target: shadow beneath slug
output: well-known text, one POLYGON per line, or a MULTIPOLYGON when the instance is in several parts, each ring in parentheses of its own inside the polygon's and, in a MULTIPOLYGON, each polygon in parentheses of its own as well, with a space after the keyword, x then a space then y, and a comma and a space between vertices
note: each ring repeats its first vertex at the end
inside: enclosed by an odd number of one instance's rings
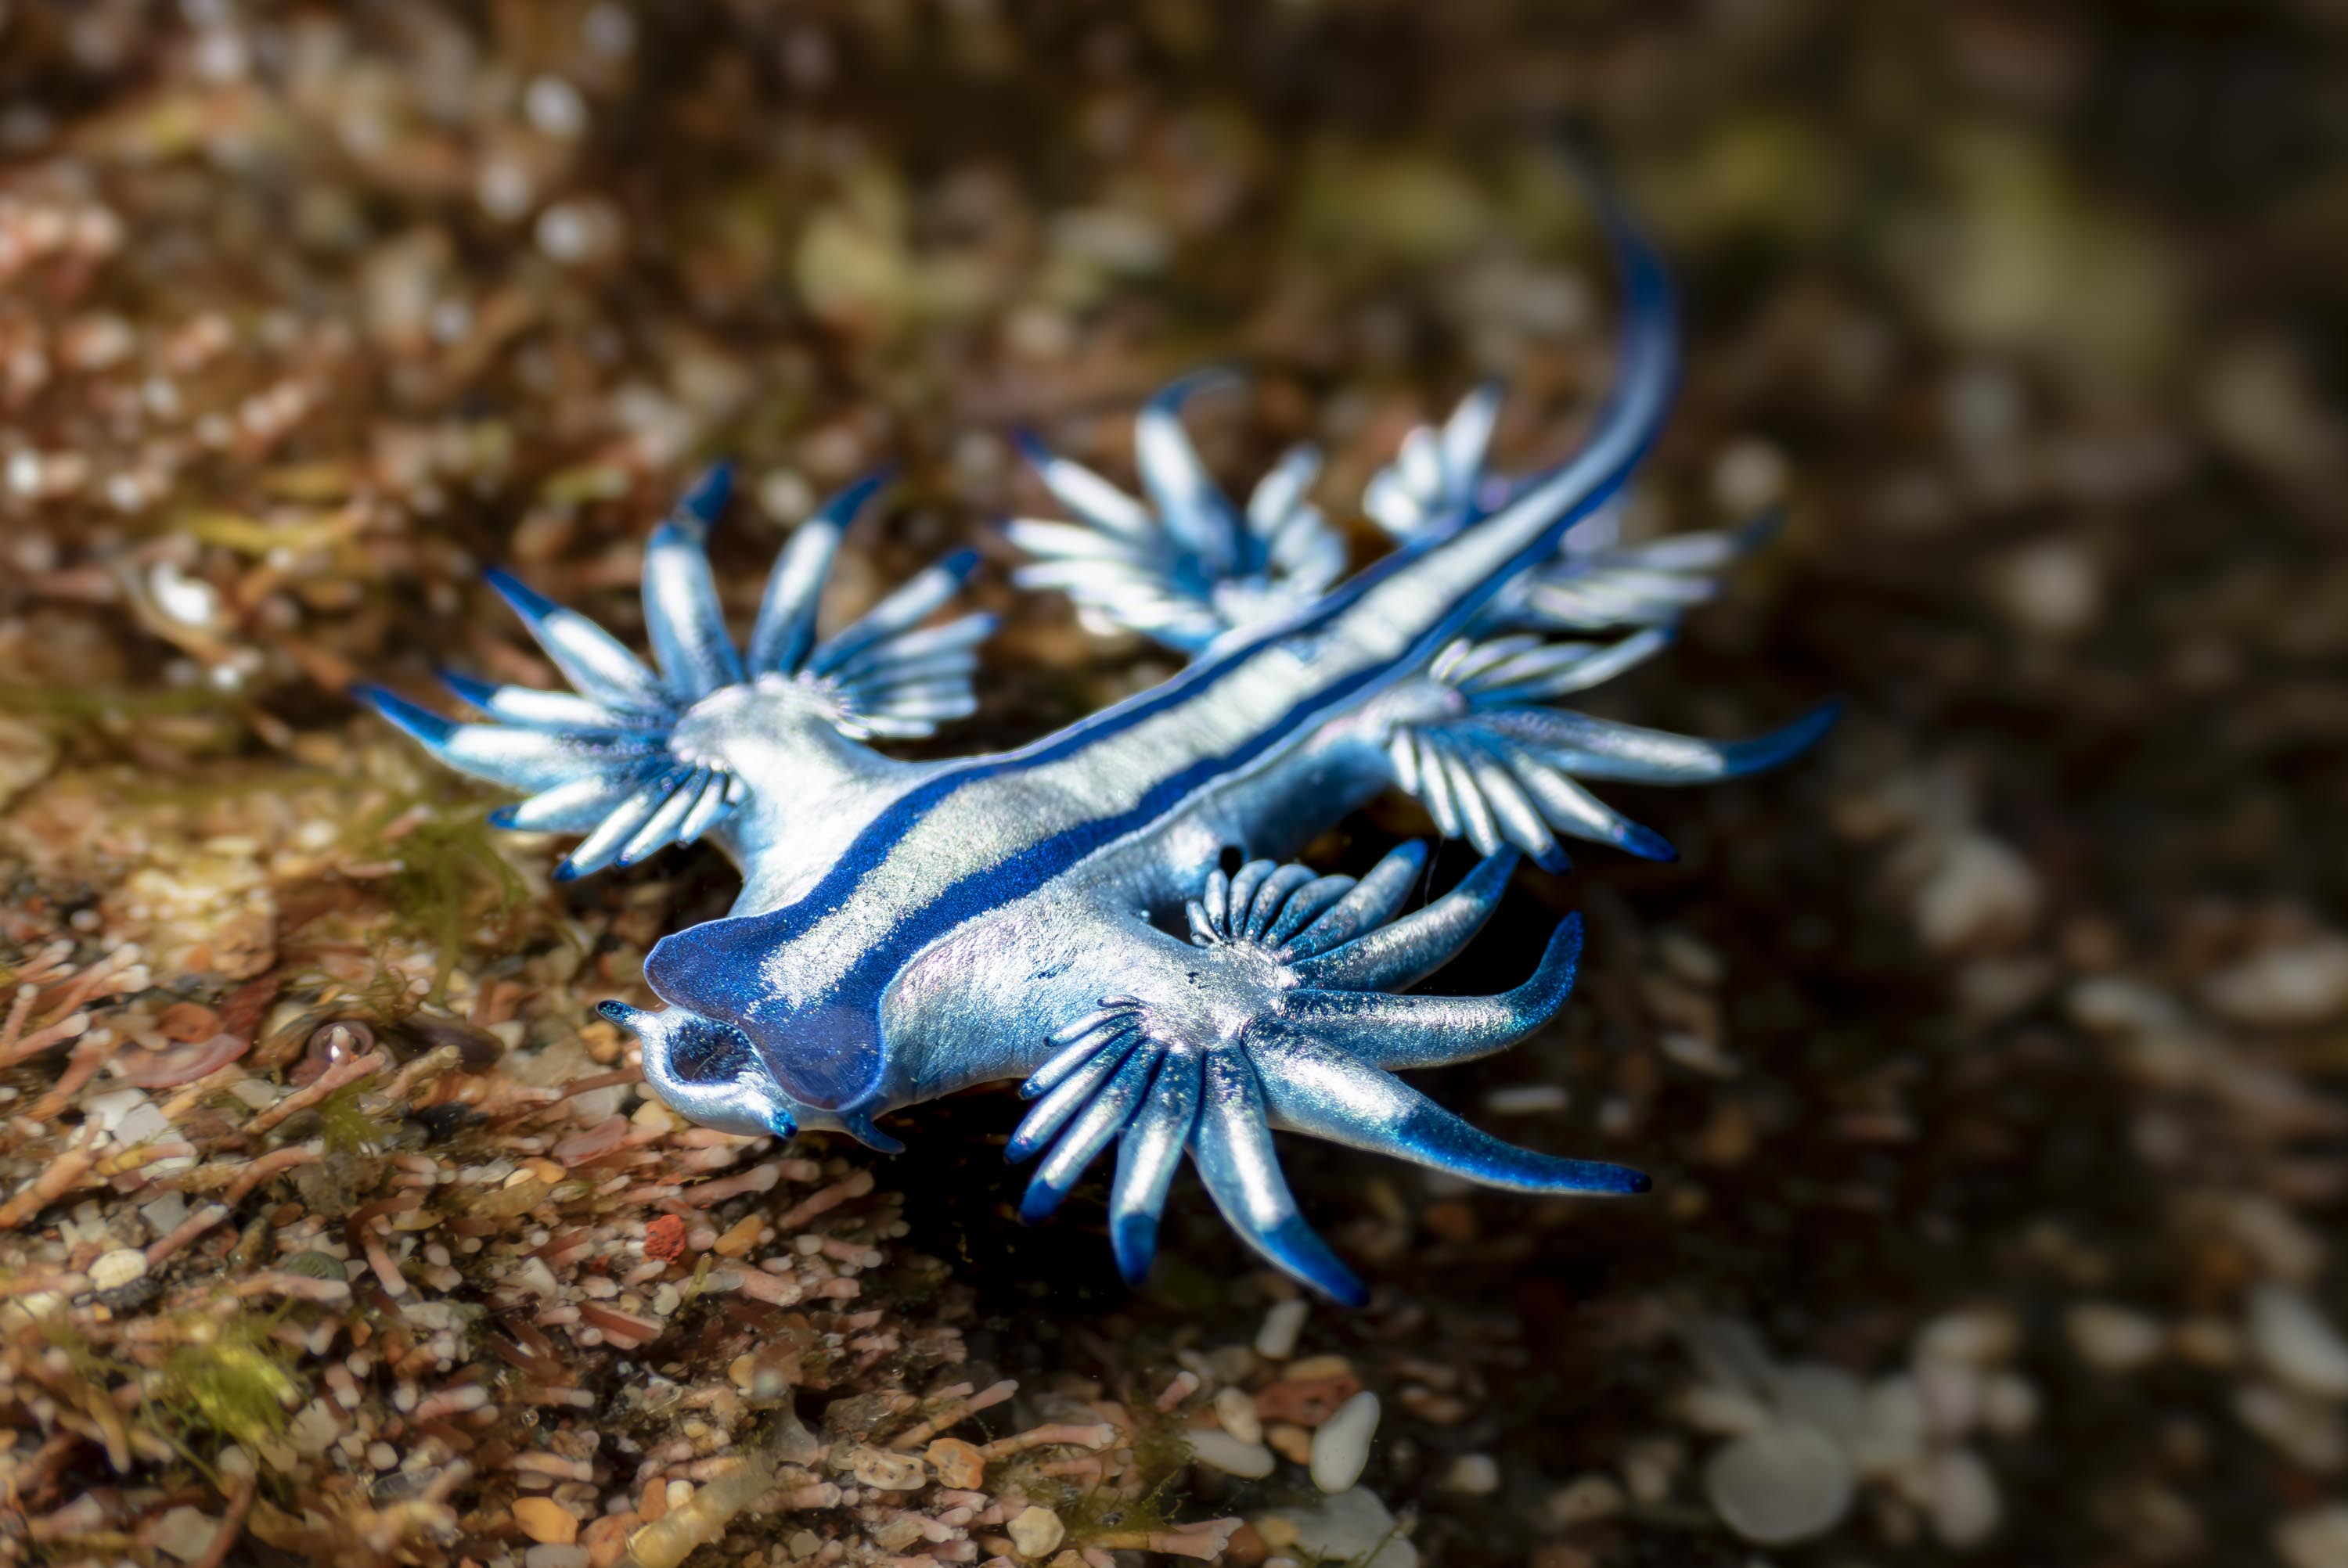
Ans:
POLYGON ((1061 1213, 1039 1225, 1023 1224, 1017 1209, 1032 1171, 1008 1163, 1003 1152, 1024 1108, 1008 1081, 922 1104, 887 1118, 886 1129, 906 1144, 903 1154, 872 1159, 877 1179, 902 1195, 909 1246, 946 1262, 955 1284, 973 1292, 978 1319, 967 1337, 973 1358, 994 1362, 1012 1377, 1066 1364, 1054 1350, 1064 1327, 1118 1309, 1135 1295, 1117 1274, 1106 1226, 1106 1165, 1074 1191, 1061 1213))

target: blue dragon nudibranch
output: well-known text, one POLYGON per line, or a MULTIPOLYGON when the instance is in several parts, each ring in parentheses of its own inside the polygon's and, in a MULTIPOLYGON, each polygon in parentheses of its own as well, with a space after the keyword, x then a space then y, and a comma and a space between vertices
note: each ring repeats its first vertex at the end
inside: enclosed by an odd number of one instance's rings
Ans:
POLYGON ((1485 469, 1497 398, 1476 392, 1441 428, 1416 431, 1364 499, 1396 548, 1348 579, 1342 540, 1309 502, 1313 455, 1292 453, 1239 507, 1210 478, 1179 421, 1194 377, 1149 400, 1138 417, 1137 466, 1145 497, 1026 442, 1040 480, 1075 520, 1013 523, 1022 584, 1064 589, 1089 627, 1150 637, 1189 661, 1165 682, 1020 749, 948 761, 895 759, 869 745, 969 714, 983 614, 927 624, 975 564, 967 552, 927 569, 842 630, 818 637, 818 603, 840 537, 877 485, 851 487, 791 535, 743 648, 728 633, 705 545, 726 491, 722 470, 698 485, 649 539, 643 579, 651 665, 594 624, 502 576, 492 578, 574 692, 448 682, 486 722, 453 723, 377 688, 364 696, 445 764, 527 795, 495 816, 503 826, 582 835, 556 873, 569 878, 706 837, 737 863, 745 883, 729 916, 667 935, 644 967, 664 1010, 602 1006, 640 1039, 644 1078, 668 1105, 706 1125, 756 1135, 835 1129, 894 1152, 876 1116, 965 1087, 1016 1079, 1033 1102, 1008 1153, 1039 1162, 1023 1212, 1040 1219, 1113 1143, 1110 1237, 1128 1279, 1148 1272, 1169 1187, 1186 1152, 1220 1213, 1268 1261, 1338 1300, 1360 1302, 1364 1287, 1298 1215, 1270 1132, 1300 1132, 1527 1194, 1632 1194, 1649 1185, 1633 1169, 1525 1152, 1472 1128, 1395 1076, 1497 1052, 1550 1020, 1570 990, 1581 939, 1578 917, 1558 926, 1529 979, 1498 997, 1413 994, 1488 918, 1519 856, 1561 867, 1560 835, 1668 857, 1664 841, 1601 804, 1584 782, 1707 783, 1772 764, 1807 745, 1831 719, 1824 709, 1760 739, 1719 744, 1577 714, 1558 703, 1654 654, 1750 536, 1702 534, 1626 549, 1592 542, 1664 417, 1677 354, 1674 304, 1658 257, 1623 230, 1624 323, 1617 386, 1583 448, 1559 467, 1511 485, 1485 469), (1415 794, 1445 837, 1467 837, 1486 858, 1453 889, 1406 915, 1426 849, 1406 844, 1356 881, 1280 858, 1386 789, 1415 794))

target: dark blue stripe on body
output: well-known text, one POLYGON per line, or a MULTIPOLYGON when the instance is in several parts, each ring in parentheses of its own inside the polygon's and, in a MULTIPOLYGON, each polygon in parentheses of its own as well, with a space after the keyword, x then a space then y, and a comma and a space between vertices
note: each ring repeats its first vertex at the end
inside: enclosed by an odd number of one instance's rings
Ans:
MULTIPOLYGON (((1626 308, 1633 338, 1624 360, 1631 372, 1597 423, 1601 440, 1610 436, 1628 401, 1653 396, 1656 406, 1623 455, 1507 561, 1463 593, 1398 658, 1370 666, 1305 697, 1228 754, 1201 758, 1149 786, 1132 805, 1039 838, 992 866, 973 868, 919 910, 911 910, 819 996, 798 1005, 813 1008, 879 976, 882 985, 905 958, 962 923, 1026 894, 1095 850, 1163 816, 1202 788, 1251 764, 1325 712, 1414 665, 1458 631, 1506 581, 1555 552, 1565 531, 1612 498, 1653 442, 1669 394, 1667 368, 1648 362, 1669 351, 1671 307, 1667 280, 1643 243, 1625 237, 1626 308), (1660 393, 1642 382, 1660 373, 1667 378, 1660 393)), ((682 958, 678 939, 728 927, 726 947, 757 945, 767 933, 807 928, 837 910, 920 823, 962 789, 1005 774, 1041 768, 1115 736, 1179 704, 1210 701, 1215 689, 1276 645, 1319 631, 1389 579, 1499 521, 1507 508, 1455 535, 1397 551, 1362 570, 1312 606, 1141 693, 1017 751, 972 761, 938 774, 891 804, 864 830, 816 886, 786 908, 691 928, 658 944, 682 958)), ((1519 492, 1519 500, 1567 473, 1577 456, 1519 492)))

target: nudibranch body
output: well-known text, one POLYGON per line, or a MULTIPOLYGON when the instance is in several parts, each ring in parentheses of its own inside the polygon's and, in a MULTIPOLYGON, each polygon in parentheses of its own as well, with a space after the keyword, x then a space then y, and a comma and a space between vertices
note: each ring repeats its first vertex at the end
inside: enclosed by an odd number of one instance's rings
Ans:
POLYGON ((1496 1052, 1554 1017, 1570 989, 1581 938, 1578 917, 1557 927, 1529 979, 1501 996, 1459 998, 1412 991, 1474 937, 1520 856, 1561 867, 1560 836, 1668 857, 1668 845, 1603 804, 1582 782, 1707 783, 1771 764, 1808 744, 1831 719, 1824 709, 1759 740, 1717 744, 1577 714, 1559 702, 1654 654, 1750 535, 1687 535, 1630 549, 1581 543, 1624 487, 1664 416, 1677 348, 1668 280, 1643 241, 1620 231, 1626 316, 1616 390, 1582 450, 1554 470, 1510 486, 1485 471, 1496 398, 1478 391, 1439 429, 1416 431, 1364 499, 1397 548, 1348 579, 1341 540, 1307 499, 1314 459, 1292 453, 1238 507, 1207 476, 1179 421, 1194 377, 1151 399, 1138 417, 1136 460, 1146 499, 1028 443, 1039 477, 1076 520, 1014 523, 1024 585, 1066 590, 1088 626, 1151 637, 1190 661, 1165 682, 1019 750, 940 762, 891 759, 870 744, 967 715, 982 614, 928 624, 974 565, 967 553, 929 569, 844 630, 817 636, 819 599, 841 534, 876 487, 855 487, 792 534, 743 647, 726 629, 705 547, 726 491, 721 472, 697 486, 647 544, 644 592, 651 665, 589 620, 496 579, 573 692, 449 682, 486 722, 455 723, 376 689, 367 698, 446 764, 525 794, 501 825, 583 835, 557 872, 573 876, 707 837, 741 866, 745 886, 730 915, 668 935, 645 965, 664 1010, 604 1006, 641 1039, 644 1077, 668 1104, 705 1124, 755 1134, 838 1129, 893 1150, 876 1116, 975 1084, 1015 1079, 1033 1102, 1009 1153, 1040 1160, 1024 1210, 1040 1219, 1112 1143, 1111 1242, 1128 1278, 1148 1271, 1161 1209, 1185 1153, 1227 1220, 1268 1260, 1337 1299, 1359 1301, 1363 1287, 1298 1215, 1269 1134, 1302 1132, 1528 1194, 1631 1194, 1648 1185, 1635 1170, 1518 1150, 1475 1129, 1395 1076, 1496 1052), (1350 811, 1395 787, 1417 796, 1444 836, 1468 838, 1485 859, 1448 893, 1405 914, 1426 851, 1406 844, 1357 880, 1283 860, 1350 811))

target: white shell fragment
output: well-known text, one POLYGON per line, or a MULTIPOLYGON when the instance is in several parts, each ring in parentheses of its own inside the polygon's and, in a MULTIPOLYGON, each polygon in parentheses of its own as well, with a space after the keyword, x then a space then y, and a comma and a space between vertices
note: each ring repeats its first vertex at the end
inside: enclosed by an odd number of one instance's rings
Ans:
POLYGON ((1742 1538, 1765 1546, 1787 1544, 1812 1538, 1832 1528, 1848 1512, 1854 1497, 1854 1478, 1849 1459, 1832 1440, 1808 1425, 1788 1423, 1740 1438, 1716 1450, 1705 1464, 1703 1477, 1706 1494, 1724 1521, 1742 1538))
POLYGON ((1313 1433, 1310 1451, 1310 1473, 1314 1483, 1323 1492, 1334 1493, 1351 1489, 1362 1475, 1380 1416, 1380 1404, 1376 1395, 1365 1389, 1350 1398, 1313 1433))

